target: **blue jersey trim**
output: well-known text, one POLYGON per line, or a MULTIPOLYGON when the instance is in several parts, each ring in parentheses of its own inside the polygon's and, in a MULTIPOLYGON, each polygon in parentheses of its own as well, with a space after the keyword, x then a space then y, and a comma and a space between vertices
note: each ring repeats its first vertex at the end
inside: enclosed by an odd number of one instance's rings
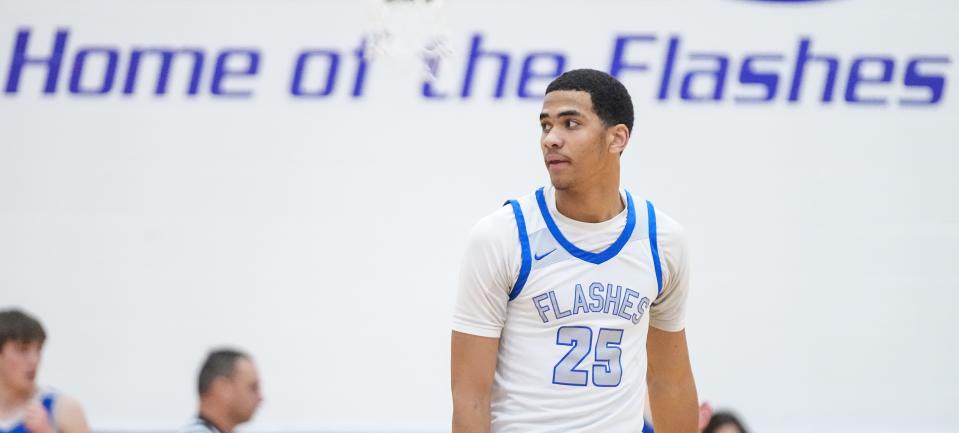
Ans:
POLYGON ((628 241, 634 229, 636 217, 632 198, 628 190, 626 193, 627 220, 623 231, 615 242, 602 252, 594 253, 580 249, 566 239, 557 226, 550 213, 547 206, 544 193, 542 187, 536 191, 536 197, 539 208, 543 218, 551 234, 561 246, 573 256, 585 261, 595 264, 601 264, 617 255, 622 249, 628 241))
MULTIPOLYGON (((42 405, 47 413, 48 418, 50 421, 51 425, 55 425, 55 422, 53 412, 53 408, 56 397, 56 395, 52 393, 43 394, 41 401, 42 405)), ((30 429, 27 429, 23 421, 22 421, 17 424, 13 425, 12 429, 8 430, 0 429, 0 433, 31 433, 30 429)))
POLYGON ((650 421, 644 419, 643 427, 642 429, 642 433, 654 433, 654 430, 652 425, 650 421))
POLYGON ((648 224, 649 235, 648 235, 658 286, 658 294, 661 293, 663 286, 662 275, 662 271, 658 246, 657 237, 656 221, 655 216, 655 211, 652 203, 647 200, 648 224))
POLYGON ((52 394, 47 394, 42 400, 42 404, 49 414, 52 415, 53 413, 53 405, 55 398, 56 397, 52 394))
POLYGON ((52 393, 45 395, 42 400, 42 404, 46 410, 50 421, 52 425, 55 425, 56 421, 54 417, 54 409, 53 407, 56 399, 56 395, 52 393))
POLYGON ((524 217, 520 206, 518 202, 514 200, 507 201, 512 207, 518 230, 518 236, 521 248, 521 255, 522 259, 520 271, 516 281, 511 290, 509 296, 509 301, 511 301, 519 295, 523 288, 530 272, 532 261, 530 249, 529 240, 524 217))

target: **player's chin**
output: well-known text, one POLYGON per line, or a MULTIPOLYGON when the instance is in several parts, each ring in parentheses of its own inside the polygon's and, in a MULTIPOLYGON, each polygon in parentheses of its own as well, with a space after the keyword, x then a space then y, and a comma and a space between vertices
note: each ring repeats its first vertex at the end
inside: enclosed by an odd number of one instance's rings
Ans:
POLYGON ((21 391, 25 392, 32 391, 36 385, 35 379, 27 377, 25 377, 20 380, 14 380, 14 387, 21 391))
POLYGON ((256 408, 251 409, 253 410, 248 410, 239 415, 241 422, 246 422, 251 420, 255 414, 256 408))
POLYGON ((557 174, 550 171, 550 177, 551 183, 555 189, 560 190, 564 190, 568 189, 572 186, 572 182, 569 175, 564 174, 557 174))

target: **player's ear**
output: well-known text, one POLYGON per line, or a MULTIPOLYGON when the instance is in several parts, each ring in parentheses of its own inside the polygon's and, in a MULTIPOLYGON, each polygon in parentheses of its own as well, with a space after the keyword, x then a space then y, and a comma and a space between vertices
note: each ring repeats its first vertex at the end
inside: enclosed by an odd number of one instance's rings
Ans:
POLYGON ((224 376, 219 376, 214 378, 210 385, 210 393, 222 397, 226 397, 231 394, 232 382, 231 378, 224 376))
POLYGON ((623 153, 628 143, 630 135, 629 129, 623 124, 617 124, 607 129, 607 141, 610 154, 611 153, 619 155, 623 153))

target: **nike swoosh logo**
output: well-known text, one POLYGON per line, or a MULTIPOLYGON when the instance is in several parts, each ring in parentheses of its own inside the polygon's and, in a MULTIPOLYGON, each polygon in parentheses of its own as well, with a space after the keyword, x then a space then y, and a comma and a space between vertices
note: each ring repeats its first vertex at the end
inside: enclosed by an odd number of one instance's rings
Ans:
POLYGON ((541 260, 552 253, 552 252, 556 251, 556 248, 555 248, 551 250, 542 255, 536 254, 534 256, 537 261, 541 260))

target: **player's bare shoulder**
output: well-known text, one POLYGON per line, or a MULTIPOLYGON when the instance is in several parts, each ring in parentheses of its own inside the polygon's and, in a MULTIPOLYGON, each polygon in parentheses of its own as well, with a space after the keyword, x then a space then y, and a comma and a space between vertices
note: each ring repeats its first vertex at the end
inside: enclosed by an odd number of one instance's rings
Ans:
POLYGON ((80 402, 76 399, 68 395, 60 394, 57 398, 54 408, 54 418, 57 424, 57 431, 64 433, 89 433, 89 428, 84 411, 80 402))

